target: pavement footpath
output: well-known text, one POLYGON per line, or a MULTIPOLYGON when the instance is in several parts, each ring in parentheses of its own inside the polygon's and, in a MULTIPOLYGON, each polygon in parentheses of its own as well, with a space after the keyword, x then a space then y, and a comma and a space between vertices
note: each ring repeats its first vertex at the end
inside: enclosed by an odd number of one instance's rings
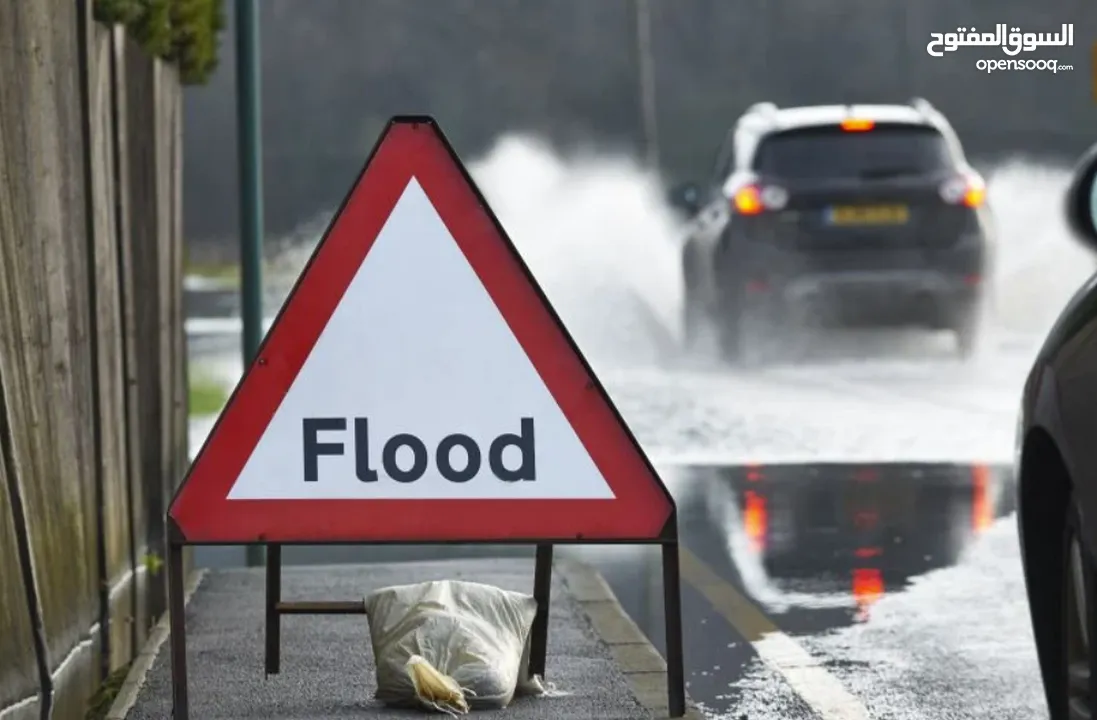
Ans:
MULTIPOLYGON (((424 713, 386 708, 372 698, 375 687, 374 660, 365 616, 283 616, 281 674, 265 678, 263 660, 263 611, 264 571, 260 569, 199 571, 191 578, 186 615, 191 720, 220 720, 252 718, 267 720, 300 720, 409 718, 424 713)), ((545 697, 517 698, 508 709, 490 712, 521 720, 560 720, 571 718, 598 720, 642 720, 667 717, 666 662, 620 605, 606 582, 593 568, 573 560, 558 560, 554 566, 546 679, 555 689, 545 697)), ((286 567, 283 572, 283 600, 356 600, 381 587, 445 579, 478 581, 510 590, 532 593, 533 559, 479 559, 315 567, 286 567)), ((165 720, 171 717, 171 677, 166 617, 156 628, 130 672, 107 720, 165 720)), ((691 701, 686 718, 701 720, 702 716, 691 701)))

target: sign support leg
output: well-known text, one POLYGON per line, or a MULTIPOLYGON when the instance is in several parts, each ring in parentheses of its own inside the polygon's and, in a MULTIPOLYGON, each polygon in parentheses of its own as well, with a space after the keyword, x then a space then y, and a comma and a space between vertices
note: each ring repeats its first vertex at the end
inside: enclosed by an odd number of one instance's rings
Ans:
POLYGON ((282 546, 278 544, 271 544, 266 547, 266 581, 265 604, 265 671, 268 676, 279 674, 280 670, 280 617, 279 604, 281 600, 282 558, 282 546))
POLYGON ((670 718, 684 717, 686 711, 681 603, 679 553, 679 544, 675 530, 675 540, 662 545, 662 556, 666 646, 668 706, 670 718))
POLYGON ((553 558, 553 546, 549 544, 540 544, 536 546, 534 585, 533 594, 537 604, 536 614, 531 628, 530 645, 529 674, 544 677, 546 668, 547 642, 553 558))
POLYGON ((186 660, 183 545, 169 540, 168 561, 168 596, 170 653, 172 677, 172 720, 189 720, 188 686, 186 660))

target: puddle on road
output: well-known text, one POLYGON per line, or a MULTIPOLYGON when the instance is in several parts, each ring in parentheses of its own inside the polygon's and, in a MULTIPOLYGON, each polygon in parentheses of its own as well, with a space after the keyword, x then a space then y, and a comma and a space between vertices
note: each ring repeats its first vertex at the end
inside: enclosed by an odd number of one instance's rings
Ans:
MULTIPOLYGON (((743 642, 739 625, 751 614, 731 605, 752 604, 764 612, 770 626, 799 641, 873 627, 886 604, 881 600, 903 601, 919 584, 943 572, 962 575, 979 541, 1002 529, 995 521, 1013 511, 1013 475, 1010 467, 978 464, 917 463, 845 464, 701 466, 676 469, 674 484, 683 543, 707 571, 734 590, 715 597, 685 584, 683 612, 687 675, 691 697, 704 703, 713 717, 740 717, 744 708, 766 707, 766 717, 814 718, 814 714, 770 668, 760 665, 751 643, 743 642)), ((645 551, 642 560, 599 564, 630 613, 659 648, 664 651, 659 555, 645 551)), ((977 578, 966 596, 974 607, 996 600, 998 588, 977 578)), ((907 633, 919 633, 918 614, 908 614, 900 623, 907 633)), ((747 632, 759 623, 745 620, 747 632)), ((851 667, 846 670, 854 674, 868 671, 851 667)))
POLYGON ((929 571, 955 564, 968 544, 1000 517, 1013 511, 1012 469, 1000 465, 896 463, 874 464, 758 465, 695 469, 695 482, 702 483, 703 510, 690 504, 683 525, 693 537, 692 542, 712 562, 727 561, 723 569, 751 597, 773 615, 802 609, 841 608, 854 611, 852 619, 863 619, 872 604, 886 593, 903 589, 912 579, 929 571), (718 558, 712 549, 722 546, 725 558, 718 558))
MULTIPOLYGON (((725 582, 759 607, 785 632, 813 634, 867 620, 873 605, 887 594, 899 592, 923 574, 961 562, 964 550, 999 518, 1013 512, 1013 469, 1001 465, 930 463, 697 466, 672 469, 683 544, 725 582)), ((604 574, 625 607, 654 643, 663 650, 661 567, 657 548, 580 549, 580 553, 604 574)))

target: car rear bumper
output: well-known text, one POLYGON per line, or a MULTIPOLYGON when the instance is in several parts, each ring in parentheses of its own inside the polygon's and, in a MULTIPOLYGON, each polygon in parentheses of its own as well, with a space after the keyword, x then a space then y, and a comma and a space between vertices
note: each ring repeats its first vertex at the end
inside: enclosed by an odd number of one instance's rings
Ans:
POLYGON ((851 235, 845 248, 819 242, 791 247, 786 243, 767 242, 747 232, 751 227, 729 227, 714 269, 718 273, 722 303, 727 311, 741 310, 768 315, 767 320, 789 320, 848 326, 917 326, 943 329, 957 327, 972 316, 981 301, 993 243, 984 232, 967 232, 952 236, 912 243, 900 236, 891 236, 888 243, 868 243, 863 235, 851 235))
POLYGON ((775 286, 755 287, 749 298, 749 304, 755 309, 803 322, 845 325, 925 325, 939 327, 950 327, 965 319, 975 310, 980 298, 982 278, 976 275, 956 275, 938 271, 909 270, 905 271, 841 272, 813 274, 798 276, 775 286))

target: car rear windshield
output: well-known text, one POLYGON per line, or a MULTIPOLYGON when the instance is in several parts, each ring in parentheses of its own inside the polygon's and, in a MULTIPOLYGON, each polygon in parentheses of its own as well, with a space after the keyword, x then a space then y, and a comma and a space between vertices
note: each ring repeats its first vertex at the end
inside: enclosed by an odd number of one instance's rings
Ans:
POLYGON ((836 126, 783 132, 769 136, 760 143, 755 158, 755 170, 764 175, 797 179, 846 178, 883 178, 936 173, 953 168, 954 164, 946 139, 934 128, 908 125, 876 126, 869 131, 847 132, 836 126))

